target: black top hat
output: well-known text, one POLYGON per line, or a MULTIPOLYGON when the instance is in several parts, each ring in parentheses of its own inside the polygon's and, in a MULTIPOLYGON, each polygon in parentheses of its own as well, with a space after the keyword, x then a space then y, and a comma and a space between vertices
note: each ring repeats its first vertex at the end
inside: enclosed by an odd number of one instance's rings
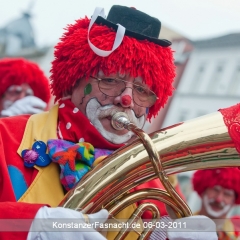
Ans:
POLYGON ((126 6, 113 5, 108 14, 107 20, 100 16, 96 19, 96 23, 100 24, 101 23, 117 31, 118 26, 116 24, 120 24, 126 28, 125 35, 135 38, 139 40, 147 40, 154 43, 164 47, 167 47, 171 45, 170 41, 163 39, 158 39, 161 27, 161 22, 156 18, 150 16, 145 13, 140 11, 134 8, 124 7, 126 6))

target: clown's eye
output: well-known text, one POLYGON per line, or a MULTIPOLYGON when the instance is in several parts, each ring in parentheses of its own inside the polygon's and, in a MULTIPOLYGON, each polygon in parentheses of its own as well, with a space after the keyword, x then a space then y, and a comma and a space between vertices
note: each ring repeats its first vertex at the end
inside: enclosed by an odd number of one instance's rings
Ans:
POLYGON ((110 78, 105 78, 100 81, 104 84, 112 85, 116 85, 119 84, 120 81, 116 79, 110 78))
POLYGON ((147 89, 142 86, 135 85, 134 88, 138 93, 143 94, 147 94, 147 89))
POLYGON ((234 191, 229 190, 231 191, 226 190, 225 189, 224 194, 226 197, 230 197, 234 196, 234 191))

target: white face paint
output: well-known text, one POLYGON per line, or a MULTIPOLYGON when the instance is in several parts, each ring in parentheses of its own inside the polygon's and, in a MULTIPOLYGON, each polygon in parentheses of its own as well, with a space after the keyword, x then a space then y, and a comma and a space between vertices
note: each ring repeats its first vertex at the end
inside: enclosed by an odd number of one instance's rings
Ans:
MULTIPOLYGON (((114 113, 118 112, 125 112, 128 116, 130 121, 136 125, 137 127, 142 128, 144 125, 145 121, 145 117, 144 115, 138 118, 137 119, 133 111, 129 109, 126 109, 112 105, 101 106, 99 102, 98 102, 96 98, 93 98, 87 103, 86 108, 86 114, 88 118, 90 121, 102 135, 105 138, 110 142, 114 143, 115 144, 119 144, 127 142, 133 135, 134 134, 130 131, 122 135, 117 134, 109 131, 104 128, 100 120, 104 118, 111 118, 114 113)), ((109 121, 109 126, 110 124, 110 119, 109 121)))
POLYGON ((205 194, 203 197, 203 204, 206 210, 210 217, 211 216, 216 218, 220 217, 225 214, 231 209, 232 205, 230 204, 226 204, 223 202, 221 202, 222 208, 223 206, 222 210, 216 211, 212 209, 211 204, 211 203, 215 201, 214 199, 209 199, 207 195, 205 194))
POLYGON ((4 101, 3 102, 3 108, 4 110, 9 108, 14 102, 15 101, 6 100, 4 101))

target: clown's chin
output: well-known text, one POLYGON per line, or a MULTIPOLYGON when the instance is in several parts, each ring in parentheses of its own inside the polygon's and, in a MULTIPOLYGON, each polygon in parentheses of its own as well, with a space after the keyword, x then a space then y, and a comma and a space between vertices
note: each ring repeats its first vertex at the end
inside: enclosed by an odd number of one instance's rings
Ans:
POLYGON ((220 209, 220 208, 213 207, 210 203, 210 201, 206 195, 203 198, 203 203, 207 212, 209 215, 210 216, 214 218, 218 218, 228 213, 228 212, 231 208, 232 206, 229 204, 226 205, 220 209))

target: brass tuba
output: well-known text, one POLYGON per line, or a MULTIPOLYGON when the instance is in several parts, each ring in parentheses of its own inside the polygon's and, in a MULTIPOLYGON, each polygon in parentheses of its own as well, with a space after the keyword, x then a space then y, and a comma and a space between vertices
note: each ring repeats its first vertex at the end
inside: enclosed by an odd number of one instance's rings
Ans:
MULTIPOLYGON (((148 135, 128 121, 123 114, 114 116, 115 127, 124 127, 134 132, 139 138, 130 144, 119 149, 106 158, 92 170, 78 183, 76 187, 68 192, 60 205, 61 206, 73 209, 87 209, 88 213, 96 212, 102 208, 106 208, 114 216, 129 205, 143 199, 156 199, 170 206, 178 217, 182 217, 191 215, 191 211, 185 202, 178 196, 168 180, 168 175, 175 174, 182 172, 208 168, 240 166, 240 157, 229 134, 220 111, 188 121, 171 126, 148 135), (166 190, 152 189, 146 189, 129 193, 129 190, 139 185, 155 178, 159 178, 162 182, 166 190)), ((153 206, 142 206, 140 212, 146 209, 151 210, 158 219, 160 216, 157 209, 153 206)), ((149 233, 144 232, 144 237, 149 236, 149 233)))

